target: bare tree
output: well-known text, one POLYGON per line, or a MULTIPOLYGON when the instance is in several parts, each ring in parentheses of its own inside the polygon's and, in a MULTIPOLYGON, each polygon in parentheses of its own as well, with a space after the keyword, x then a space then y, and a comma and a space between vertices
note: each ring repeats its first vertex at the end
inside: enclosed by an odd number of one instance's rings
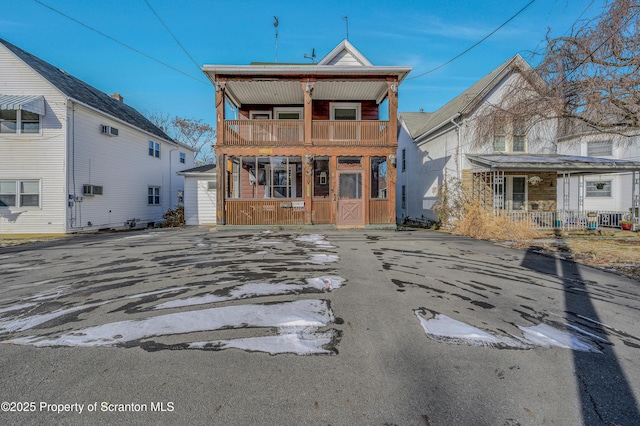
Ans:
POLYGON ((201 119, 176 117, 171 118, 169 114, 164 113, 157 111, 146 113, 147 118, 173 139, 194 149, 194 162, 196 166, 215 163, 215 154, 213 146, 215 141, 216 133, 212 127, 201 119))
POLYGON ((508 86, 498 103, 484 107, 479 116, 478 143, 487 143, 490 137, 510 123, 525 119, 530 126, 538 120, 557 119, 561 136, 594 131, 630 136, 640 134, 640 0, 610 0, 606 4, 601 15, 591 20, 577 22, 568 36, 552 38, 548 32, 545 51, 536 55, 538 64, 535 68, 515 66, 513 70, 519 74, 520 79, 514 79, 518 83, 508 86))

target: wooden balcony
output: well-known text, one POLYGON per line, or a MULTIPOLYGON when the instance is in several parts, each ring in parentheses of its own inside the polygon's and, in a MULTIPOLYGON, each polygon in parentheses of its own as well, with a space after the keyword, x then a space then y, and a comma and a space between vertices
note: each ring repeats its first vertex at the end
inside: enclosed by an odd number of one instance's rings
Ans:
MULTIPOLYGON (((224 120, 224 145, 231 146, 298 146, 304 145, 304 120, 224 120)), ((393 141, 389 136, 389 121, 370 120, 350 121, 316 120, 312 122, 311 144, 315 146, 387 146, 393 141)))

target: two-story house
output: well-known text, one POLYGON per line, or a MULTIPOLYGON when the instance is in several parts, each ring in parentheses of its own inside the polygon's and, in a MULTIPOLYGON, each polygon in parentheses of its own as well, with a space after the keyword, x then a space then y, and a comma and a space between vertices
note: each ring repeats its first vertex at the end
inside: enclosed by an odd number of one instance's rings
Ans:
POLYGON ((411 69, 397 66, 374 66, 349 41, 345 40, 316 64, 254 63, 246 66, 224 65, 204 65, 203 70, 215 87, 217 127, 217 223, 219 227, 238 225, 328 225, 342 227, 395 226, 395 192, 398 88, 411 69))
POLYGON ((193 151, 190 147, 177 143, 132 107, 124 103, 120 95, 110 96, 35 56, 0 38, 0 233, 71 233, 86 230, 142 226, 161 222, 165 212, 182 201, 185 180, 175 172, 193 167, 193 151))
MULTIPOLYGON (((498 214, 507 215, 517 220, 530 220, 537 228, 583 227, 588 222, 582 203, 574 212, 570 205, 572 177, 597 175, 603 173, 638 173, 640 162, 580 155, 563 155, 558 153, 557 121, 534 117, 514 118, 492 133, 488 141, 479 139, 478 127, 483 125, 487 109, 509 104, 502 101, 514 86, 529 84, 520 71, 532 69, 520 55, 516 55, 495 69, 435 112, 415 112, 401 113, 398 141, 397 211, 399 221, 406 217, 438 221, 437 207, 440 202, 438 195, 440 190, 454 191, 466 201, 475 201, 498 214)), ((640 186, 634 189, 637 198, 640 186)))

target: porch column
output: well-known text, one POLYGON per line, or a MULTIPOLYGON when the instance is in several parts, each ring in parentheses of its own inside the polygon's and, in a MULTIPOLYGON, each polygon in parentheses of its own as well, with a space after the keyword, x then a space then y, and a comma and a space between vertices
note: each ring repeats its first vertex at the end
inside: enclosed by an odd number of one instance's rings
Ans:
POLYGON ((312 104, 312 95, 315 83, 315 79, 305 79, 301 81, 302 89, 304 93, 304 113, 303 111, 304 119, 304 146, 312 146, 312 121, 313 117, 312 104))
POLYGON ((635 170, 632 174, 632 210, 631 215, 634 222, 640 215, 638 211, 640 207, 640 170, 635 170))
MULTIPOLYGON (((312 224, 312 194, 314 177, 313 175, 314 157, 310 151, 303 157, 303 187, 304 209, 304 223, 308 225, 312 224)), ((302 89, 304 93, 304 109, 303 113, 304 123, 304 143, 305 147, 311 147, 313 142, 312 139, 312 122, 313 116, 312 99, 312 95, 315 83, 315 79, 308 78, 301 80, 302 89)))
MULTIPOLYGON (((396 77, 387 79, 388 90, 387 93, 388 105, 389 125, 387 129, 387 144, 394 149, 393 156, 397 158, 397 146, 398 148, 397 135, 398 91, 399 85, 396 77)), ((388 211, 389 223, 396 223, 396 187, 397 165, 392 165, 391 159, 387 155, 388 193, 388 211)), ((365 170, 366 173, 370 173, 370 170, 365 170)))
MULTIPOLYGON (((226 166, 225 161, 225 156, 219 153, 216 157, 216 171, 217 175, 216 186, 216 216, 217 224, 225 225, 225 170, 226 166)), ((226 81, 220 81, 216 78, 215 90, 216 118, 216 146, 220 148, 224 146, 224 130, 225 108, 224 102, 225 98, 225 89, 226 81)))

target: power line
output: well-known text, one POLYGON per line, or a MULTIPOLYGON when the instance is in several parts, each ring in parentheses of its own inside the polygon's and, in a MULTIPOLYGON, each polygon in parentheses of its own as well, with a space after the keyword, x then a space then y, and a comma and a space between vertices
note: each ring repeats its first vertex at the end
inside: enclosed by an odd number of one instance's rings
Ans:
POLYGON ((210 86, 210 84, 178 69, 147 54, 133 47, 110 36, 60 11, 38 0, 33 0, 37 3, 44 7, 49 9, 54 12, 59 14, 64 17, 118 44, 162 65, 175 71, 183 75, 208 86, 210 86))
POLYGON ((160 17, 147 0, 144 0, 149 9, 150 9, 160 22, 165 28, 176 42, 199 70, 201 70, 200 66, 181 43, 174 34, 160 17))
POLYGON ((462 52, 446 62, 434 68, 416 76, 406 79, 410 80, 418 78, 433 72, 440 69, 454 61, 467 53, 473 49, 486 40, 514 19, 537 0, 532 0, 516 13, 503 23, 483 38, 462 52))

